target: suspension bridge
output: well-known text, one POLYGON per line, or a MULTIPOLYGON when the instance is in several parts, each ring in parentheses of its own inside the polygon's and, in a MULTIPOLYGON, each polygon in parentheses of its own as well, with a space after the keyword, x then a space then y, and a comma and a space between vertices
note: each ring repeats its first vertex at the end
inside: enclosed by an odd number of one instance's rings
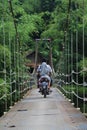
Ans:
MULTIPOLYGON (((4 79, 0 81, 0 117, 0 130, 8 130, 12 129, 17 130, 27 130, 25 129, 34 130, 87 130, 87 82, 86 77, 87 69, 85 65, 85 47, 86 43, 85 38, 85 29, 84 24, 85 26, 84 7, 84 1, 83 4, 83 8, 82 15, 83 13, 82 22, 82 35, 81 39, 82 43, 82 67, 80 70, 78 66, 79 56, 79 40, 78 42, 79 37, 78 28, 74 32, 71 30, 66 29, 64 32, 64 37, 62 45, 63 45, 62 50, 63 48, 62 53, 59 62, 58 68, 56 72, 54 70, 52 56, 52 45, 50 44, 49 46, 50 56, 50 62, 53 72, 53 79, 52 94, 48 95, 46 99, 38 92, 37 85, 36 73, 35 72, 37 64, 38 54, 38 45, 40 41, 46 41, 50 43, 51 39, 36 39, 35 62, 34 70, 32 74, 29 73, 28 69, 25 65, 26 60, 23 54, 23 45, 20 40, 19 34, 18 33, 17 22, 15 19, 15 17, 13 9, 11 0, 8 0, 11 15, 10 18, 9 17, 5 15, 4 7, 4 3, 3 0, 2 1, 2 6, 3 12, 0 19, 1 20, 0 24, 1 24, 2 33, 1 36, 3 40, 2 42, 1 51, 2 58, 1 62, 2 68, 0 68, 0 78, 4 79), (10 24, 9 22, 8 32, 8 36, 7 35, 5 22, 10 20, 11 20, 14 32, 14 34, 11 34, 10 29, 10 24), (79 77, 83 78, 79 80, 79 77), (7 37, 8 37, 8 41, 7 42, 7 37), (67 32, 70 31, 69 33, 67 32), (73 52, 75 51, 76 53, 73 52), (75 62, 75 67, 74 65, 75 62)), ((70 16, 70 8, 68 11, 69 15, 67 16, 67 20, 69 23, 69 16, 72 20, 72 16, 70 16)), ((76 24, 78 24, 78 20, 76 18, 76 24)))
POLYGON ((42 130, 58 130, 56 129, 63 130, 86 130, 87 128, 87 120, 83 114, 80 111, 73 107, 73 106, 69 101, 68 99, 64 98, 64 97, 57 88, 52 88, 52 94, 51 94, 46 98, 42 98, 44 97, 40 94, 39 94, 37 89, 30 90, 30 92, 26 93, 28 94, 12 108, 11 108, 9 112, 2 117, 1 116, 0 123, 0 129, 3 130, 8 130, 12 129, 17 130, 24 130, 28 129, 35 130, 41 129, 42 130))

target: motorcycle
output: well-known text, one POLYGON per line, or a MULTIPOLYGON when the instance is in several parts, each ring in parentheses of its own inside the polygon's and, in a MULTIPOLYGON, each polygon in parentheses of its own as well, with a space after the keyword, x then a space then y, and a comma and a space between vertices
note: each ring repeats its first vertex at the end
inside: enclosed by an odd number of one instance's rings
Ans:
POLYGON ((48 86, 49 82, 47 78, 48 77, 42 77, 41 79, 40 77, 39 85, 40 93, 45 96, 43 97, 46 98, 48 94, 49 96, 50 92, 48 86))

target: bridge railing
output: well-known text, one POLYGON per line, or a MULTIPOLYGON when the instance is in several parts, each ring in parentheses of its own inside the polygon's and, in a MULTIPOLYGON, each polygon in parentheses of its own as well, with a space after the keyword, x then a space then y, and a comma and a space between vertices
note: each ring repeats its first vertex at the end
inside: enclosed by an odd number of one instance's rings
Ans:
POLYGON ((66 75, 62 73, 63 74, 58 74, 57 77, 58 81, 57 79, 58 82, 57 83, 58 87, 65 95, 69 100, 70 101, 71 101, 73 105, 75 105, 76 108, 79 109, 87 116, 87 82, 84 81, 83 83, 79 82, 81 83, 74 81, 76 80, 72 78, 75 77, 72 75, 76 74, 74 75, 78 75, 84 71, 85 71, 87 70, 83 70, 79 72, 72 71, 71 74, 66 74, 66 75))
POLYGON ((0 9, 0 35, 1 33, 0 38, 0 116, 4 113, 8 111, 16 102, 22 98, 23 98, 24 94, 30 89, 31 89, 32 84, 35 84, 35 82, 33 79, 31 82, 31 76, 28 71, 27 67, 25 65, 25 57, 23 45, 25 44, 21 41, 20 43, 19 29, 18 31, 16 20, 14 14, 14 10, 12 6, 11 0, 4 1, 2 0, 0 2, 1 11, 0 9))

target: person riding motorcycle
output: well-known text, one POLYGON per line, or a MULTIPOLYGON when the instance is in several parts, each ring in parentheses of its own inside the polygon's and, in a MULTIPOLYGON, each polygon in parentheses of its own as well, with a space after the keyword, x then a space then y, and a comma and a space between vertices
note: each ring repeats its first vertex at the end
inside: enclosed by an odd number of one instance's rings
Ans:
POLYGON ((47 64, 45 59, 43 59, 42 64, 38 66, 37 71, 38 75, 37 73, 37 81, 38 79, 37 83, 39 88, 39 83, 41 78, 43 78, 43 76, 48 78, 49 84, 48 82, 48 87, 50 90, 51 80, 51 76, 50 78, 52 71, 51 66, 47 64))

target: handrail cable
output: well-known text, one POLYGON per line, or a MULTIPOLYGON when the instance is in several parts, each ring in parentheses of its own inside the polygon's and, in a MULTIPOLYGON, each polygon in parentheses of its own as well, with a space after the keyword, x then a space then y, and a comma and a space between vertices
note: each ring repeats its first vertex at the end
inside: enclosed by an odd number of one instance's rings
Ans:
MULTIPOLYGON (((0 97, 0 100, 2 100, 3 98, 13 94, 13 93, 16 93, 17 90, 15 88, 13 92, 7 93, 3 95, 2 97, 0 97)), ((19 93, 21 93, 24 92, 25 90, 28 90, 30 86, 27 86, 27 88, 24 88, 23 90, 19 91, 19 93)), ((31 81, 24 82, 22 83, 22 86, 23 84, 30 83, 31 81)), ((32 81, 33 82, 33 81, 32 81)), ((12 83, 12 82, 11 82, 12 83)), ((7 83, 6 83, 7 84, 7 83)), ((10 83, 9 83, 10 84, 10 83)))
POLYGON ((2 100, 5 96, 6 98, 6 94, 4 94, 1 98, 0 96, 0 100, 2 100))
POLYGON ((81 72, 86 72, 87 70, 87 68, 84 67, 83 69, 79 71, 74 71, 73 69, 72 73, 77 75, 83 73, 81 72))
POLYGON ((85 97, 86 98, 80 97, 81 96, 77 95, 78 94, 73 91, 74 90, 70 91, 69 91, 65 89, 59 85, 59 86, 65 93, 70 94, 74 94, 77 98, 82 100, 86 102, 87 102, 87 98, 85 97))

